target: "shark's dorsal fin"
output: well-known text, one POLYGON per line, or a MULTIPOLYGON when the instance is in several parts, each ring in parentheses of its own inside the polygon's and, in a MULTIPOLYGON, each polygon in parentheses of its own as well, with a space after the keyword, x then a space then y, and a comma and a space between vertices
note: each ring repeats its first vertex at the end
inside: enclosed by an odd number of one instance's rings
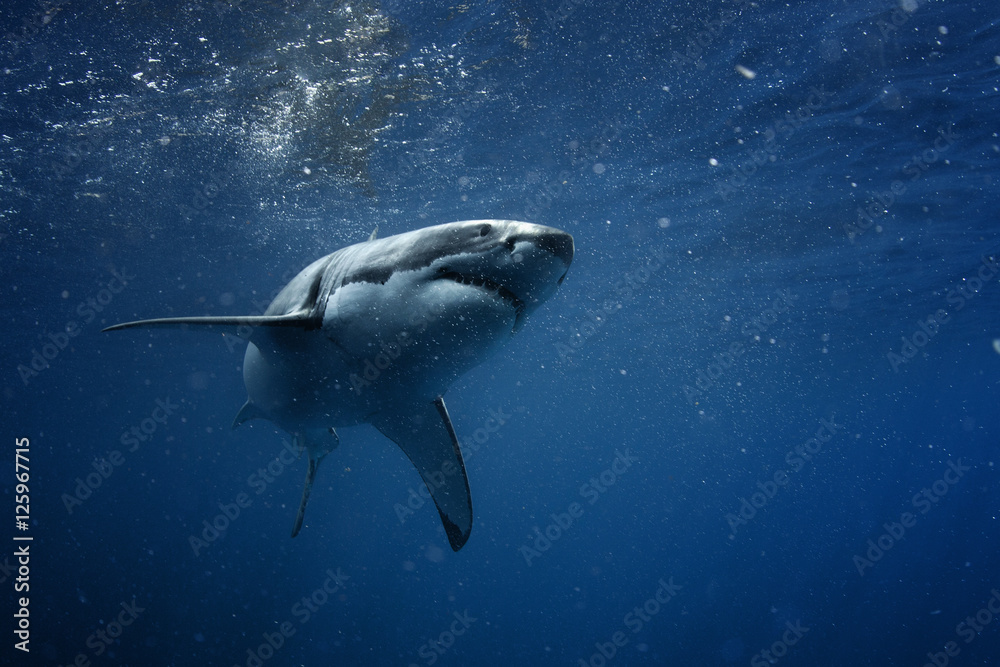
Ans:
POLYGON ((378 226, 376 226, 369 236, 368 241, 373 241, 377 239, 378 237, 378 226))
POLYGON ((328 429, 329 434, 308 432, 295 434, 295 444, 299 447, 300 454, 303 449, 308 452, 308 467, 302 495, 291 534, 293 538, 300 532, 303 523, 305 510, 309 499, 319 465, 323 458, 339 444, 339 437, 333 427, 328 429))
POLYGON ((471 531, 473 515, 470 490, 464 462, 450 417, 442 397, 430 402, 415 402, 390 413, 380 413, 371 419, 372 424, 401 448, 416 468, 431 494, 437 507, 452 549, 457 552, 467 541, 471 531))
POLYGON ((236 416, 234 420, 231 428, 234 429, 246 421, 258 418, 266 418, 262 411, 254 405, 248 400, 242 407, 236 416))
POLYGON ((242 316, 203 316, 149 319, 118 324, 103 329, 104 332, 132 328, 153 326, 164 327, 180 327, 189 325, 209 327, 218 327, 226 329, 228 333, 248 337, 255 327, 295 327, 310 330, 318 328, 322 324, 308 312, 302 311, 280 315, 242 316))

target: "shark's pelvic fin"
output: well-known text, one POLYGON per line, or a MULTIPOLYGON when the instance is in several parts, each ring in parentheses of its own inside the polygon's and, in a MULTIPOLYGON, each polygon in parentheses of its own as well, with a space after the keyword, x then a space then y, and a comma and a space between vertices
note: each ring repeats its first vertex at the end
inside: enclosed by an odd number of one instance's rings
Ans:
POLYGON ((310 455, 308 463, 308 468, 302 496, 293 527, 291 535, 294 538, 300 532, 304 519, 305 509, 309 499, 317 470, 321 459, 315 459, 310 455))
POLYGON ((339 444, 339 437, 332 427, 328 430, 332 440, 324 435, 315 435, 311 433, 295 433, 295 443, 298 447, 300 452, 304 449, 308 452, 308 467, 302 495, 291 534, 293 538, 300 532, 303 523, 305 510, 309 499, 319 465, 323 458, 339 444))
POLYGON ((473 515, 470 490, 464 462, 450 417, 441 396, 431 402, 418 402, 400 406, 390 414, 378 414, 370 421, 374 426, 398 445, 417 469, 436 504, 451 547, 456 553, 464 546, 470 535, 473 515))
POLYGON ((106 332, 130 328, 154 326, 167 327, 180 327, 188 325, 223 328, 226 332, 247 337, 252 333, 254 327, 264 326, 271 327, 296 327, 308 330, 318 328, 321 323, 306 310, 293 313, 280 315, 242 316, 227 317, 223 316, 203 316, 149 319, 118 324, 102 329, 106 332))
POLYGON ((254 405, 248 400, 242 407, 236 416, 232 424, 232 429, 234 429, 246 421, 259 418, 266 418, 262 411, 254 405))

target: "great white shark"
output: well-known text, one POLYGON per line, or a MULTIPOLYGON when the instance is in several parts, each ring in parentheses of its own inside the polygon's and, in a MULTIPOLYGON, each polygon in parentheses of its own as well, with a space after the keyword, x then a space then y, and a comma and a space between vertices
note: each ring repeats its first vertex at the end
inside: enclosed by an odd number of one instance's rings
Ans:
POLYGON ((437 507, 452 550, 459 551, 469 538, 473 518, 470 488, 457 436, 442 396, 452 383, 501 347, 564 280, 574 255, 574 238, 559 229, 519 221, 490 219, 453 222, 377 239, 345 247, 308 265, 279 292, 262 316, 158 318, 117 324, 104 331, 151 326, 211 326, 248 339, 242 372, 248 397, 232 426, 257 418, 269 420, 292 435, 300 452, 308 452, 308 471, 291 536, 298 534, 320 461, 340 443, 335 428, 370 423, 401 448, 423 479, 437 507))

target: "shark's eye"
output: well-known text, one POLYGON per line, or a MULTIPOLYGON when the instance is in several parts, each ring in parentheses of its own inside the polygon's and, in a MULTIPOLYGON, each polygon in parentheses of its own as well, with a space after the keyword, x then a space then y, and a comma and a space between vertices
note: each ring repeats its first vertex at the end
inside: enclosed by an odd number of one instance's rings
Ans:
POLYGON ((487 236, 492 230, 492 226, 488 224, 484 224, 480 229, 480 236, 483 237, 487 236))

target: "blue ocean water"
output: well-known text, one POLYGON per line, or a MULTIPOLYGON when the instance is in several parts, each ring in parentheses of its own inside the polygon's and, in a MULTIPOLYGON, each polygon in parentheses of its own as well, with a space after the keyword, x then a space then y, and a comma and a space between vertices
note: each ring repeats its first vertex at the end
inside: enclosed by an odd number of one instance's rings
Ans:
POLYGON ((997 452, 1000 357, 999 12, 995 3, 921 0, 800 3, 742 0, 679 3, 573 0, 450 3, 229 0, 182 2, 7 2, 0 23, 0 251, 6 506, 10 522, 2 555, 4 664, 111 665, 994 665, 1000 655, 997 452), (453 554, 434 509, 420 502, 421 479, 396 446, 368 426, 341 430, 342 445, 324 462, 301 535, 288 538, 306 464, 281 460, 283 433, 263 422, 228 428, 243 400, 243 345, 210 333, 149 330, 101 334, 102 326, 145 317, 258 314, 277 289, 312 260, 352 243, 452 220, 518 218, 572 232, 577 254, 565 283, 498 355, 466 375, 444 396, 465 449, 476 514, 471 540, 453 554), (16 448, 28 438, 30 513, 27 530, 16 528, 16 448), (16 551, 29 543, 28 573, 18 576, 16 551))

